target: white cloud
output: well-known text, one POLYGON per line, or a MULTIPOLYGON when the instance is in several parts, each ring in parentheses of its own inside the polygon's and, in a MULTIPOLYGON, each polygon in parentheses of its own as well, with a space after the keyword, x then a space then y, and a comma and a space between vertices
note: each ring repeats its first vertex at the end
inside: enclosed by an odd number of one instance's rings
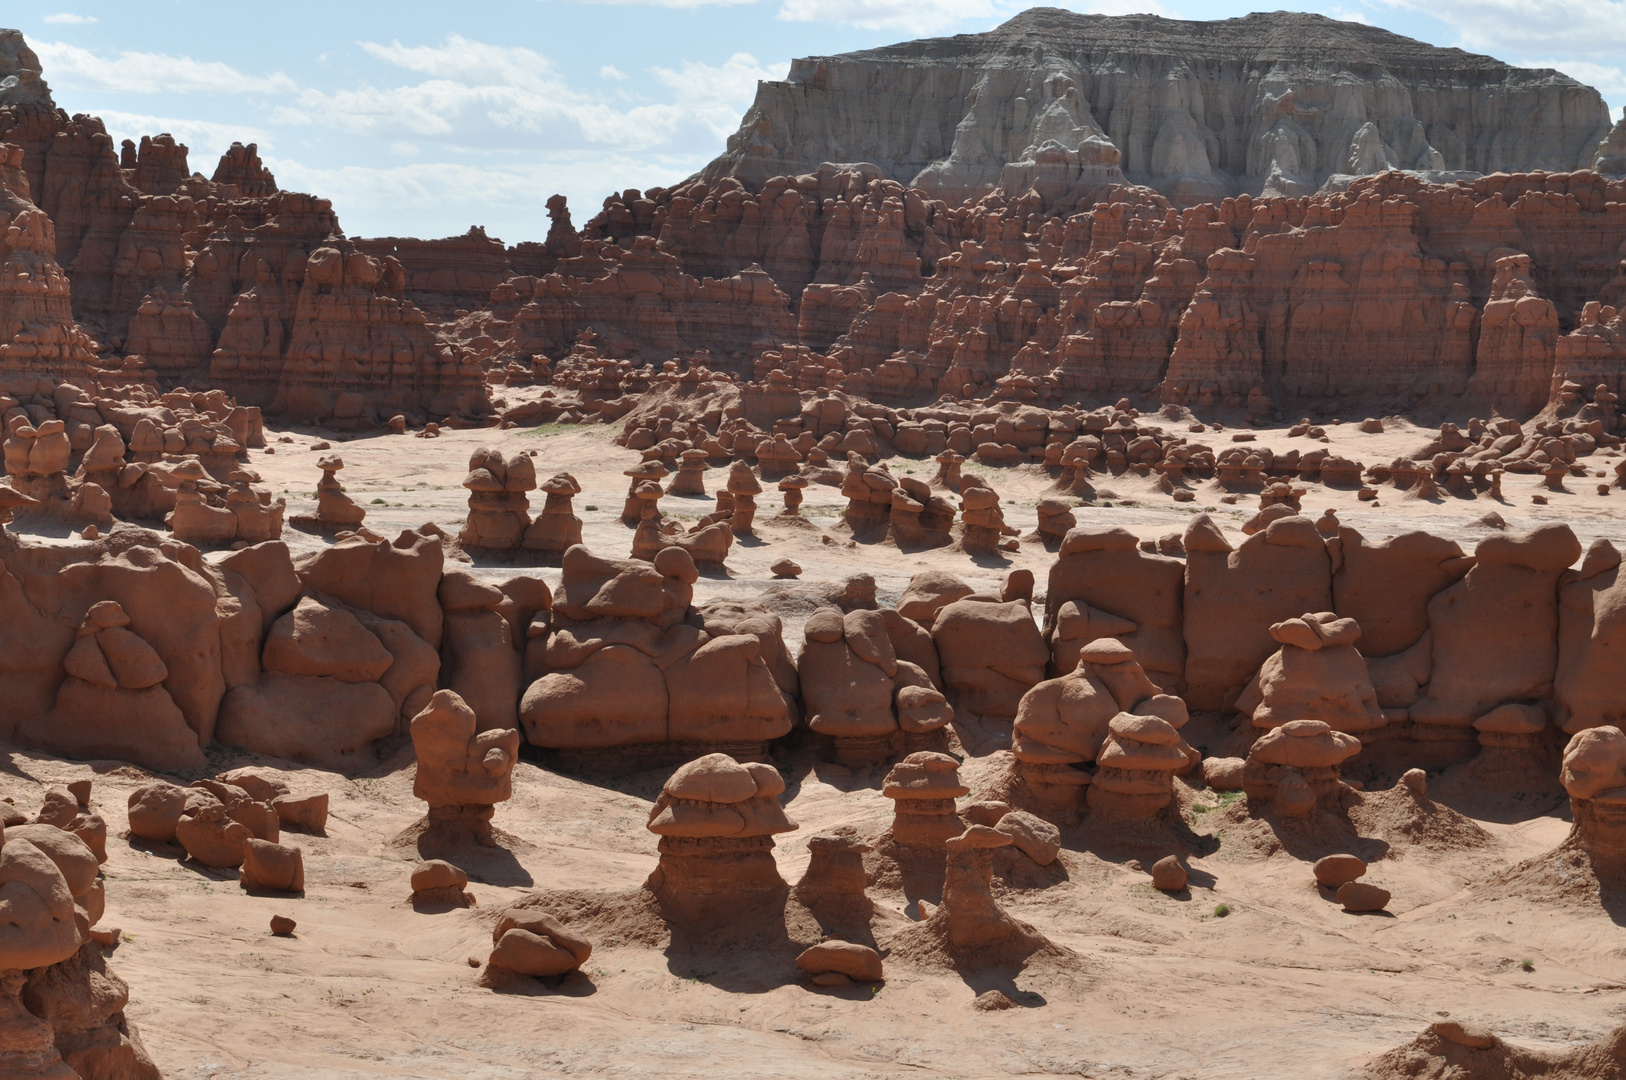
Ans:
POLYGON ((416 163, 387 168, 349 166, 333 169, 315 168, 292 159, 266 158, 282 187, 313 192, 331 200, 347 233, 352 236, 413 235, 427 238, 460 234, 476 223, 508 243, 544 239, 550 226, 544 203, 553 192, 566 194, 577 228, 597 212, 611 190, 674 184, 704 165, 705 157, 648 155, 595 151, 551 155, 547 162, 485 167, 463 163, 416 163))
POLYGON ((434 139, 450 146, 512 152, 538 141, 564 148, 603 145, 638 147, 694 147, 701 142, 713 154, 718 140, 734 129, 753 96, 757 80, 782 77, 787 64, 765 67, 748 54, 738 53, 719 66, 685 61, 677 69, 651 68, 651 73, 674 92, 657 103, 625 105, 568 84, 549 59, 529 49, 491 45, 452 35, 440 47, 361 42, 364 51, 399 68, 433 77, 419 83, 392 86, 364 86, 327 91, 312 89, 300 93, 292 105, 274 109, 271 120, 278 124, 331 126, 346 132, 395 139, 434 139))
POLYGON ((658 7, 683 10, 692 10, 705 7, 720 6, 733 6, 756 3, 758 0, 578 0, 578 2, 595 5, 614 6, 629 6, 633 5, 658 7))
POLYGON ((1518 56, 1620 57, 1626 34, 1626 0, 1504 0, 1380 0, 1388 6, 1408 9, 1443 21, 1458 30, 1460 47, 1503 57, 1518 56))
POLYGON ((452 81, 480 85, 515 85, 542 88, 547 85, 552 68, 550 60, 528 48, 490 45, 451 34, 443 46, 403 46, 398 41, 386 46, 375 42, 359 42, 364 51, 395 66, 452 81))
POLYGON ((226 151, 232 142, 258 143, 263 150, 273 144, 273 136, 263 129, 245 125, 227 124, 173 117, 163 117, 100 109, 97 110, 115 144, 128 137, 139 144, 142 136, 167 132, 189 147, 189 163, 193 171, 211 175, 218 157, 226 151))
POLYGON ((1525 61, 1521 66, 1537 68, 1552 68, 1597 89, 1607 101, 1619 104, 1626 103, 1626 71, 1622 67, 1579 60, 1538 60, 1525 61))
POLYGON ((612 65, 606 65, 600 68, 600 77, 622 81, 628 80, 629 76, 612 65))
POLYGON ((781 19, 803 22, 838 22, 869 29, 896 29, 919 35, 951 28, 968 19, 984 19, 1002 14, 1002 6, 994 0, 940 0, 934 3, 922 3, 917 0, 784 0, 779 13, 781 19))
POLYGON ((84 25, 97 23, 101 20, 97 17, 72 13, 58 13, 43 17, 43 21, 48 24, 84 25))
POLYGON ((719 67, 691 61, 682 62, 678 69, 652 68, 651 73, 674 92, 674 107, 682 113, 699 118, 721 138, 738 128, 741 116, 754 99, 757 82, 783 79, 788 73, 788 63, 765 68, 750 54, 736 53, 719 67))
POLYGON ((1626 103, 1626 75, 1621 65, 1626 37, 1626 0, 1449 0, 1375 0, 1389 7, 1405 9, 1443 21, 1457 31, 1456 46, 1528 67, 1554 68, 1598 89, 1608 102, 1626 103))
MULTIPOLYGON (((1002 22, 1031 6, 1018 0, 938 0, 932 3, 922 3, 918 0, 783 0, 778 17, 789 21, 842 23, 868 29, 886 29, 903 31, 914 36, 922 36, 956 28, 967 21, 976 20, 984 24, 991 20, 1002 22)), ((1056 6, 1085 13, 1116 15, 1143 13, 1168 14, 1155 0, 1059 0, 1056 6)))
POLYGON ((266 76, 249 75, 219 61, 203 61, 157 53, 125 51, 107 58, 91 50, 61 42, 41 42, 33 45, 54 88, 107 93, 192 93, 231 94, 277 92, 290 92, 297 89, 292 79, 279 72, 266 76))

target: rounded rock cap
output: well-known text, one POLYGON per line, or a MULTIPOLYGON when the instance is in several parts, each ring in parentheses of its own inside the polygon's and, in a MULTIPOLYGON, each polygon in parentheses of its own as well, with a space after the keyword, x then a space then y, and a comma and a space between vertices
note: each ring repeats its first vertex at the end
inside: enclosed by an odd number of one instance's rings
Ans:
POLYGON ((945 846, 951 850, 962 847, 977 848, 994 848, 1008 846, 1014 843, 1014 838, 1008 834, 987 826, 974 824, 967 827, 964 833, 947 840, 945 846))
POLYGON ((739 803, 758 795, 758 781, 753 772, 724 753, 713 753, 694 760, 678 768, 667 781, 663 788, 665 794, 675 799, 723 804, 739 803))
POLYGON ((1430 1024, 1430 1031, 1442 1040, 1473 1049, 1487 1049, 1494 1045, 1496 1038, 1490 1029, 1475 1023, 1450 1020, 1442 1020, 1430 1024))
POLYGON ((1482 732, 1513 734, 1538 734, 1547 728, 1547 717, 1545 711, 1536 706, 1512 703, 1495 708, 1474 722, 1473 727, 1482 732))
POLYGON ((969 789, 960 782, 957 772, 959 761, 948 755, 930 751, 911 753, 891 769, 883 782, 882 796, 894 799, 942 799, 955 798, 968 793, 969 789))
POLYGON ((1333 730, 1324 722, 1312 720, 1295 720, 1271 730, 1254 743, 1248 756, 1269 764, 1282 765, 1299 768, 1334 767, 1361 751, 1361 742, 1355 736, 1333 730))
POLYGON ((1158 716, 1142 715, 1120 712, 1111 718, 1108 725, 1110 732, 1115 736, 1141 743, 1161 746, 1178 744, 1181 738, 1177 729, 1166 720, 1158 716))
POLYGON ((809 641, 825 643, 833 643, 843 639, 845 631, 845 623, 842 614, 834 609, 822 607, 810 614, 804 626, 804 637, 809 641))
POLYGON ((1136 660, 1133 650, 1114 637, 1099 638, 1084 645, 1079 654, 1080 662, 1108 665, 1119 664, 1136 660))

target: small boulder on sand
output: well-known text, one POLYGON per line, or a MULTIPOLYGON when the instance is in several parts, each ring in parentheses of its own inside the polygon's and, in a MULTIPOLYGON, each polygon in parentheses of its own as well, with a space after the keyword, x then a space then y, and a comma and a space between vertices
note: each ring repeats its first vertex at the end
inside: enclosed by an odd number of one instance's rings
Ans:
POLYGON ((411 877, 412 899, 413 904, 445 903, 462 906, 469 906, 473 898, 464 892, 468 882, 468 875, 464 870, 444 860, 432 859, 419 863, 414 869, 411 877))
POLYGON ((304 874, 301 848, 250 838, 246 842, 239 881, 244 889, 279 892, 300 893, 304 892, 304 874))
POLYGON ((1061 848, 1060 831, 1055 825, 1025 811, 1015 810, 1002 815, 993 827, 999 832, 1010 836, 1015 846, 1040 866, 1047 866, 1056 861, 1061 848))
POLYGON ((1335 854, 1321 858, 1314 864, 1313 873, 1318 883, 1334 890, 1365 875, 1367 867, 1364 861, 1351 854, 1335 854))
POLYGON ((806 949, 797 958, 797 966, 812 977, 828 973, 838 973, 853 981, 862 982, 880 981, 883 977, 882 958, 875 949, 860 944, 837 940, 829 940, 806 949))
POLYGON ((481 983, 489 985, 506 973, 543 978, 560 976, 579 969, 592 954, 591 944, 569 932, 559 920, 545 913, 516 905, 504 911, 493 931, 494 945, 481 983))
POLYGON ((1186 888, 1188 872, 1177 856, 1171 855, 1163 858, 1154 864, 1151 874, 1153 887, 1165 892, 1178 892, 1186 888))
POLYGON ((1371 912, 1384 910, 1391 899, 1391 892, 1382 888, 1368 883, 1357 881, 1349 881, 1337 889, 1337 897, 1344 910, 1351 912, 1371 912))

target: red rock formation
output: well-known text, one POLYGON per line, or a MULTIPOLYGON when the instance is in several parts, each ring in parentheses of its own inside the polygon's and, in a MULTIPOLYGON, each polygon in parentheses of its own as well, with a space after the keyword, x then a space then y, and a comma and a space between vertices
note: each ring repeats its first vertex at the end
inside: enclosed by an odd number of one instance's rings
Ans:
POLYGON ((660 363, 694 348, 688 342, 702 342, 712 351, 745 359, 754 343, 777 344, 795 336, 789 300, 765 271, 749 266, 724 279, 697 279, 684 272, 678 256, 657 246, 654 237, 637 236, 626 250, 607 242, 590 242, 579 257, 561 261, 554 273, 540 279, 516 279, 503 285, 501 302, 514 311, 507 326, 492 325, 492 333, 501 336, 499 355, 527 357, 538 352, 555 358, 564 354, 582 331, 591 329, 602 353, 660 363))
POLYGON ((1296 516, 1277 519, 1234 549, 1206 514, 1197 516, 1187 528, 1183 542, 1187 555, 1183 624, 1186 649, 1186 698, 1194 708, 1215 709, 1229 707, 1252 674, 1278 647, 1269 630, 1273 624, 1305 612, 1331 609, 1331 565, 1322 539, 1308 518, 1296 516))
POLYGON ((56 260, 73 276, 75 311, 91 314, 105 314, 111 302, 111 280, 120 238, 140 203, 141 193, 124 178, 117 153, 100 119, 81 115, 70 120, 62 113, 35 102, 0 108, 0 139, 24 147, 24 167, 33 197, 54 223, 56 260))
POLYGON ((898 656, 887 630, 886 621, 880 612, 858 610, 841 615, 833 609, 821 609, 809 617, 805 630, 806 641, 798 660, 798 672, 808 711, 808 725, 814 732, 834 738, 837 759, 844 764, 867 764, 884 760, 901 748, 920 749, 926 745, 928 734, 946 725, 954 714, 926 669, 898 656))
POLYGON ((518 715, 527 737, 535 745, 575 750, 666 744, 744 746, 759 754, 762 743, 788 733, 794 721, 795 676, 788 664, 770 668, 769 657, 785 655, 777 625, 755 620, 703 629, 689 621, 694 582, 699 577, 693 561, 681 548, 663 548, 652 561, 602 559, 578 545, 564 552, 562 583, 554 599, 551 634, 530 639, 526 668, 539 674, 524 692, 518 715))
MULTIPOLYGON (((1184 567, 1178 560, 1140 551, 1138 539, 1125 529, 1079 529, 1067 534, 1050 574, 1046 597, 1045 628, 1060 675, 1073 671, 1080 649, 1100 637, 1114 637, 1129 648, 1151 679, 1168 692, 1177 693, 1185 689, 1186 647, 1181 635, 1184 567)), ((1122 702, 1124 712, 1135 702, 1122 702)))
POLYGON ((371 427, 395 412, 424 416, 479 415, 489 409, 481 368, 459 360, 434 341, 422 312, 401 297, 403 270, 393 259, 376 260, 335 234, 302 259, 291 252, 283 284, 268 279, 262 258, 259 284, 236 300, 210 364, 210 379, 241 397, 300 418, 328 420, 338 426, 371 427), (297 279, 298 289, 291 324, 268 305, 285 303, 289 285, 297 279))
POLYGON ((188 148, 183 144, 179 144, 170 133, 163 133, 155 137, 143 136, 138 149, 131 140, 123 140, 121 156, 121 168, 129 171, 127 178, 132 185, 148 196, 169 196, 192 175, 187 164, 188 148))
POLYGON ((650 812, 646 827, 659 837, 660 862, 646 885, 662 902, 668 920, 679 923, 711 923, 731 919, 744 906, 765 903, 788 890, 772 857, 773 835, 797 829, 778 802, 787 785, 774 766, 757 762, 739 763, 720 752, 694 759, 671 774, 650 812))
MULTIPOLYGON (((115 333, 127 324, 149 294, 180 294, 185 284, 192 257, 185 236, 207 226, 208 205, 183 194, 144 199, 120 239, 111 284, 109 324, 115 333)), ((207 354, 212 340, 196 353, 200 359, 207 354)), ((134 353, 141 351, 127 341, 125 352, 134 353)))
POLYGON ((443 318, 451 317, 455 309, 484 307, 493 290, 514 273, 508 254, 501 241, 487 237, 484 228, 474 226, 465 235, 437 240, 422 240, 392 237, 355 239, 357 249, 379 260, 394 258, 405 270, 405 294, 414 304, 443 318))
POLYGON ((1618 727, 1602 726, 1580 731, 1569 740, 1564 752, 1561 780, 1570 798, 1573 817, 1571 840, 1577 843, 1591 856, 1595 863, 1619 867, 1626 858, 1626 738, 1618 727))
POLYGON ((224 186, 224 195, 229 199, 262 198, 278 192, 273 174, 262 164, 257 152, 257 144, 234 142, 221 158, 212 177, 212 183, 224 186))
POLYGON ((1550 388, 1555 343, 1559 333, 1559 314, 1551 301, 1538 296, 1531 275, 1531 258, 1523 254, 1509 254, 1496 260, 1491 295, 1482 312, 1480 338, 1476 354, 1477 366, 1468 390, 1480 400, 1508 406, 1516 415, 1536 411, 1546 400, 1550 388))
POLYGON ((411 722, 411 734, 419 762, 414 781, 414 795, 428 804, 430 826, 453 830, 468 829, 482 843, 492 844, 491 822, 495 804, 512 796, 511 772, 517 761, 519 734, 514 728, 478 731, 475 714, 454 691, 440 690, 411 722))
MULTIPOLYGON (((0 187, 0 219, 6 227, 0 235, 0 377, 9 383, 18 376, 47 376, 58 380, 84 375, 93 358, 94 344, 75 324, 71 308, 71 284, 56 258, 57 241, 52 221, 45 212, 27 200, 27 193, 0 187)), ((0 154, 11 164, 11 176, 16 177, 17 147, 0 143, 0 154)))

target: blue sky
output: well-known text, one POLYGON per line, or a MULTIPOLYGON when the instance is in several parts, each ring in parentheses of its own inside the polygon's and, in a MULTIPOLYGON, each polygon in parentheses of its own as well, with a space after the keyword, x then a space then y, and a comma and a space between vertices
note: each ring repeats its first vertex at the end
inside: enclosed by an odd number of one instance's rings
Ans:
MULTIPOLYGON (((59 107, 102 116, 116 139, 170 131, 191 147, 191 167, 207 175, 231 140, 256 141, 282 186, 328 196, 350 235, 444 236, 481 224, 507 242, 542 239, 548 229, 544 203, 555 190, 567 194, 578 226, 593 214, 609 190, 673 183, 714 157, 752 99, 757 79, 783 78, 792 57, 850 51, 923 36, 984 31, 1024 7, 995 0, 624 0, 594 3, 530 0, 477 4, 284 1, 278 4, 157 0, 141 4, 80 1, 45 4, 12 1, 0 21, 23 31, 39 54, 59 107)), ((1551 66, 1598 87, 1616 110, 1626 101, 1626 0, 1348 0, 1343 5, 1305 8, 1530 66, 1551 66)), ((1062 1, 1059 6, 1117 14, 1146 10, 1174 17, 1212 19, 1246 15, 1250 5, 1166 0, 1062 1)))

